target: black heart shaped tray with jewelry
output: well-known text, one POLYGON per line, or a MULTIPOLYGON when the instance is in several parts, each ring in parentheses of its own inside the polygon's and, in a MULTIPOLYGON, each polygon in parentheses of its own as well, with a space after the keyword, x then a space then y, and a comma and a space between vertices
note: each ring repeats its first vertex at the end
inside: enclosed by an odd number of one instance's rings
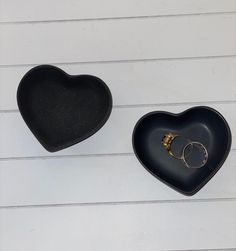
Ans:
POLYGON ((104 82, 97 77, 89 75, 83 75, 73 76, 69 75, 57 67, 49 65, 42 65, 34 68, 25 74, 19 85, 17 93, 17 101, 20 112, 24 120, 32 132, 39 141, 48 151, 53 152, 60 150, 82 141, 94 134, 103 126, 109 117, 112 109, 112 98, 110 90, 104 82))
POLYGON ((231 145, 231 134, 230 129, 226 121, 220 113, 209 107, 199 106, 187 110, 181 113, 177 114, 162 111, 152 112, 145 115, 137 122, 133 132, 133 146, 135 154, 141 163, 150 173, 163 182, 182 194, 191 196, 197 192, 213 177, 223 164, 229 153, 231 145))

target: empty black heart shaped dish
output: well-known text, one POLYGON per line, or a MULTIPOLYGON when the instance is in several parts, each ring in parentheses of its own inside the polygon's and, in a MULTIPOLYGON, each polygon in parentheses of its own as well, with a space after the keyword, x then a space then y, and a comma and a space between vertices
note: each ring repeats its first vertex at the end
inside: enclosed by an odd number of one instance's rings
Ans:
POLYGON ((94 76, 88 75, 83 75, 73 76, 69 75, 57 67, 49 65, 42 65, 34 68, 25 74, 19 85, 17 93, 17 100, 19 109, 24 120, 32 132, 39 141, 48 151, 53 152, 60 150, 82 141, 94 134, 105 124, 110 115, 112 107, 112 97, 109 89, 105 83, 100 79, 94 76))
POLYGON ((138 121, 134 129, 133 136, 133 146, 135 154, 143 166, 152 174, 157 178, 182 194, 191 196, 200 190, 216 173, 220 168, 226 159, 229 153, 231 145, 231 134, 229 126, 223 116, 215 110, 209 107, 194 107, 179 114, 175 114, 167 112, 152 112, 145 115, 138 121), (205 165, 200 168, 190 168, 184 165, 183 161, 170 155, 166 148, 163 145, 163 138, 170 133, 177 135, 182 135, 193 142, 201 142, 207 150, 208 157, 205 165))

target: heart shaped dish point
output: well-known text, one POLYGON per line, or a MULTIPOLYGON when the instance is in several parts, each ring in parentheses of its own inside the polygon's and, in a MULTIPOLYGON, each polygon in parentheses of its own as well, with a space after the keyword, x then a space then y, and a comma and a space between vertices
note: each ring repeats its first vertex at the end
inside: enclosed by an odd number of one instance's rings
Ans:
POLYGON ((137 123, 133 132, 132 142, 135 155, 143 166, 155 177, 175 190, 185 195, 191 196, 198 192, 217 172, 221 167, 229 154, 231 145, 231 134, 229 126, 223 116, 218 112, 212 108, 204 106, 197 106, 189 109, 179 114, 175 114, 163 111, 150 112, 142 117, 137 123), (169 154, 163 146, 163 136, 168 135, 171 131, 179 135, 183 135, 187 138, 191 139, 196 142, 201 142, 206 148, 208 152, 208 159, 206 164, 200 168, 188 168, 183 166, 183 162, 169 154))
POLYGON ((93 135, 105 124, 109 117, 112 109, 112 96, 110 90, 102 80, 97 77, 89 75, 69 75, 59 68, 51 65, 41 65, 33 68, 26 73, 19 84, 17 92, 17 101, 20 112, 27 125, 32 132, 45 149, 51 152, 59 151, 82 141, 93 135))

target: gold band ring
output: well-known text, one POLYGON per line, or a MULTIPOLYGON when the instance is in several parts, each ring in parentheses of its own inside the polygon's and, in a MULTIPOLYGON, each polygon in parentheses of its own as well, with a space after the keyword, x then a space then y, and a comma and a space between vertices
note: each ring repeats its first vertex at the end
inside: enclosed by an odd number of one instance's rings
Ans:
MULTIPOLYGON (((168 152, 171 156, 177 159, 182 159, 182 156, 177 156, 172 152, 171 145, 176 138, 178 137, 182 137, 182 136, 178 134, 169 133, 167 134, 163 137, 161 142, 164 147, 168 152)), ((189 143, 192 142, 188 139, 187 139, 189 143)))

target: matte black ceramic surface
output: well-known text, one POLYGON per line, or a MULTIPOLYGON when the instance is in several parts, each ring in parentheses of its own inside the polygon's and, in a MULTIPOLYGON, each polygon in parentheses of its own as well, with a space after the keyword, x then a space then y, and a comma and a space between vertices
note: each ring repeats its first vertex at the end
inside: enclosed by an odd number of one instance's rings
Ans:
POLYGON ((174 114, 166 112, 151 112, 142 117, 137 123, 134 129, 133 136, 133 146, 135 154, 144 167, 157 178, 181 193, 187 195, 193 195, 205 185, 221 167, 227 157, 230 150, 231 142, 231 134, 229 126, 221 114, 209 107, 196 107, 179 114, 174 114), (185 167, 182 161, 171 157, 161 143, 163 136, 169 132, 174 132, 185 136, 191 140, 201 142, 206 148, 209 155, 208 160, 205 166, 198 169, 194 169, 185 167))
POLYGON ((85 75, 72 76, 67 74, 59 68, 49 65, 42 65, 32 69, 24 76, 19 85, 17 95, 18 106, 22 116, 29 128, 39 141, 48 151, 53 152, 63 149, 79 142, 89 137, 99 130, 105 123, 109 117, 112 107, 112 97, 109 89, 103 81, 95 76, 85 75))

